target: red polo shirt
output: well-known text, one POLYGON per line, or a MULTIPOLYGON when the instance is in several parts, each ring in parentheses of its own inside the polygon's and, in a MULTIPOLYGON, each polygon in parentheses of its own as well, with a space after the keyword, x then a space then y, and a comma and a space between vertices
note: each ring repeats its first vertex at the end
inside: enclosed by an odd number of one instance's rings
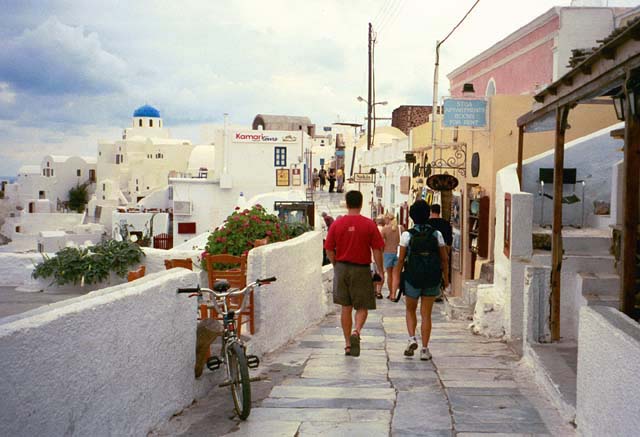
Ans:
POLYGON ((326 250, 336 251, 336 261, 340 261, 364 265, 370 264, 371 260, 371 249, 382 249, 384 246, 384 242, 376 225, 372 220, 360 215, 346 215, 333 222, 330 228, 324 246, 326 250))

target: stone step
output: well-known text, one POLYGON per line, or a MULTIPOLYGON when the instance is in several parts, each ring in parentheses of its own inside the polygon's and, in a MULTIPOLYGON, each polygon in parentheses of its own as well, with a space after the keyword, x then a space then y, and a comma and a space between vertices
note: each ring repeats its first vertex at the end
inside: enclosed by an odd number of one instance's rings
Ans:
POLYGON ((449 320, 473 320, 474 307, 470 305, 464 298, 460 297, 447 297, 444 301, 445 313, 449 320))
MULTIPOLYGON (((606 231, 598 230, 593 230, 589 235, 589 230, 584 230, 585 234, 563 233, 562 240, 563 247, 565 254, 586 255, 606 255, 610 254, 611 242, 611 238, 606 231)), ((551 246, 551 234, 548 232, 534 232, 534 248, 540 248, 544 247, 549 251, 551 246)))
MULTIPOLYGON (((563 272, 589 272, 599 274, 616 274, 615 261, 614 256, 601 254, 587 255, 569 254, 565 253, 563 257, 562 268, 563 272)), ((551 255, 549 251, 535 251, 532 260, 534 264, 545 266, 551 266, 551 255)))
POLYGON ((593 294, 612 296, 617 297, 619 292, 620 278, 617 274, 596 273, 590 272, 578 272, 577 285, 578 289, 582 295, 593 294))
POLYGON ((582 295, 586 300, 588 306, 593 306, 597 305, 604 306, 608 306, 616 308, 619 308, 620 304, 620 300, 617 296, 605 295, 600 294, 596 293, 588 293, 582 295))

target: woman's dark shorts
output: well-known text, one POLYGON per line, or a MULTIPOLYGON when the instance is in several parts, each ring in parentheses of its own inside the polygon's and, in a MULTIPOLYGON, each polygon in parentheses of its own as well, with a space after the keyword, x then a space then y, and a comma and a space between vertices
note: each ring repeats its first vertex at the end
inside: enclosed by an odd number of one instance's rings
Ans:
POLYGON ((333 297, 333 303, 345 306, 352 306, 356 309, 376 309, 376 304, 375 293, 371 273, 368 265, 360 265, 337 262, 334 266, 333 297))

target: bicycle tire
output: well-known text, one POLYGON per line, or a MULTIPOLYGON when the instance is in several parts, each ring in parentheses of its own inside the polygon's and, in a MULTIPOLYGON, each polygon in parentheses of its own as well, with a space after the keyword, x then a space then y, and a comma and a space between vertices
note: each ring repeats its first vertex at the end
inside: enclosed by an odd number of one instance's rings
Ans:
POLYGON ((230 387, 236 413, 241 420, 247 419, 250 413, 251 405, 251 392, 249 370, 244 349, 239 343, 233 343, 227 349, 227 360, 229 371, 229 376, 232 383, 230 387))

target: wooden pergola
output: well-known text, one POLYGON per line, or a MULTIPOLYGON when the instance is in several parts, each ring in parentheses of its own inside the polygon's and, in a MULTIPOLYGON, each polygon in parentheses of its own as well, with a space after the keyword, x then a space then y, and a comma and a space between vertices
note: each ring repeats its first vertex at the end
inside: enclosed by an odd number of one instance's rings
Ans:
POLYGON ((635 20, 623 28, 619 29, 606 39, 594 52, 559 79, 534 96, 535 101, 532 110, 519 118, 517 123, 519 128, 517 173, 522 187, 522 169, 524 133, 555 129, 553 205, 551 289, 551 319, 550 324, 552 341, 560 340, 560 304, 562 257, 562 178, 556 175, 563 175, 565 135, 569 111, 578 104, 592 102, 595 97, 611 96, 623 105, 625 117, 624 141, 623 198, 624 221, 622 232, 622 274, 620 286, 621 310, 628 315, 633 315, 636 287, 636 249, 639 215, 640 149, 640 50, 640 20, 635 20))

